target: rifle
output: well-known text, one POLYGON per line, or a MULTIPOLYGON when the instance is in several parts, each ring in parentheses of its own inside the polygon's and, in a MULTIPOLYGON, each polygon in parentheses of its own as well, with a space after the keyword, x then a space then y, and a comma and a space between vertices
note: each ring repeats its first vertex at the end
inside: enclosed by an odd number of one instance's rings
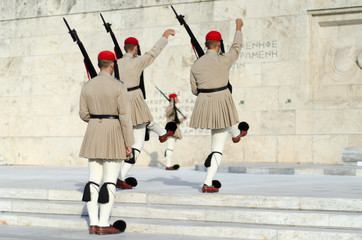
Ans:
POLYGON ((73 41, 77 43, 80 49, 84 59, 84 62, 86 69, 88 77, 88 79, 96 77, 97 75, 96 71, 84 47, 84 46, 80 40, 75 29, 71 30, 71 29, 67 22, 65 18, 63 16, 63 19, 66 25, 73 40, 73 41))
MULTIPOLYGON (((107 22, 107 24, 105 21, 101 13, 100 14, 102 20, 106 29, 106 31, 110 33, 112 39, 115 46, 114 48, 117 59, 119 59, 123 57, 123 54, 116 38, 111 28, 111 24, 107 22)), ((142 92, 144 99, 146 99, 146 96, 144 83, 143 70, 140 77, 140 82, 139 86, 142 92)), ((138 55, 141 55, 140 48, 138 45, 138 55)), ((116 78, 119 79, 119 78, 120 77, 116 78)))
MULTIPOLYGON (((162 95, 170 102, 170 100, 156 85, 155 87, 161 94, 162 95)), ((174 107, 178 113, 179 112, 182 116, 183 118, 187 118, 186 117, 174 104, 174 107)))
POLYGON ((184 19, 184 15, 178 15, 176 11, 171 4, 171 7, 176 16, 176 17, 182 27, 183 24, 185 28, 191 39, 191 43, 194 48, 195 52, 197 58, 199 58, 204 55, 204 52, 197 40, 193 34, 191 30, 187 24, 184 19))
POLYGON ((115 45, 114 49, 117 59, 122 58, 123 56, 123 54, 120 47, 114 34, 111 28, 111 24, 107 22, 107 24, 105 21, 101 13, 100 14, 101 17, 107 32, 109 32, 113 41, 114 45, 115 45))
MULTIPOLYGON (((203 50, 189 27, 186 23, 184 19, 184 15, 178 15, 176 11, 172 5, 171 6, 171 7, 176 16, 177 19, 180 23, 180 25, 184 25, 185 28, 189 35, 191 39, 191 43, 194 49, 196 57, 199 58, 205 54, 203 50)), ((230 91, 231 93, 232 91, 232 87, 229 81, 228 80, 228 85, 227 85, 230 91)), ((224 47, 222 43, 221 46, 221 52, 224 53, 224 47)))

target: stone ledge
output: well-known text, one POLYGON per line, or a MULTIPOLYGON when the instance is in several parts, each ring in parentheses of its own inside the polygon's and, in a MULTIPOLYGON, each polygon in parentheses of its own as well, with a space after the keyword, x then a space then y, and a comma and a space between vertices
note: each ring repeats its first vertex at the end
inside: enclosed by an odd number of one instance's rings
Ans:
MULTIPOLYGON (((228 173, 253 174, 265 174, 270 175, 274 174, 285 175, 330 175, 353 176, 362 176, 362 167, 355 165, 343 164, 345 165, 327 165, 305 164, 284 164, 260 163, 256 164, 252 163, 242 163, 240 164, 229 164, 221 165, 218 171, 228 173)), ((200 171, 206 171, 206 167, 202 164, 195 165, 195 170, 200 171)))

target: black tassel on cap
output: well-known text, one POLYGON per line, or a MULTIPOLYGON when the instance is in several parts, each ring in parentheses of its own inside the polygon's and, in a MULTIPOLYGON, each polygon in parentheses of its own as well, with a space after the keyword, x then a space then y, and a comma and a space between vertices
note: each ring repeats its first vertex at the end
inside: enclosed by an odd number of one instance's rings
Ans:
POLYGON ((98 188, 99 186, 99 185, 93 182, 89 181, 85 186, 83 194, 82 201, 87 202, 89 202, 91 200, 90 185, 91 184, 93 184, 97 186, 98 188))
POLYGON ((99 194, 98 203, 103 203, 101 204, 108 203, 109 201, 109 192, 107 188, 108 183, 109 184, 113 184, 114 185, 116 184, 109 182, 107 182, 103 184, 100 190, 99 194))

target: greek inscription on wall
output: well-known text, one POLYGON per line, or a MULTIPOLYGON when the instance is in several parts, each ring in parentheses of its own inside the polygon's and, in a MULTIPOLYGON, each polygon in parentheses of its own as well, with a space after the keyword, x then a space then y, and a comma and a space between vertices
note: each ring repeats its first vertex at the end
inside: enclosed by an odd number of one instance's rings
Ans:
POLYGON ((243 61, 248 62, 273 61, 278 60, 278 41, 276 40, 263 40, 259 41, 254 41, 244 42, 243 47, 239 57, 240 60, 245 60, 243 61))
MULTIPOLYGON (((261 62, 265 62, 278 61, 278 40, 260 40, 258 41, 252 41, 244 42, 240 53, 239 58, 232 68, 235 69, 241 69, 245 67, 245 63, 261 62)), ((196 56, 192 53, 191 56, 192 62, 196 60, 196 56)), ((225 46, 226 51, 231 48, 231 43, 225 46)))

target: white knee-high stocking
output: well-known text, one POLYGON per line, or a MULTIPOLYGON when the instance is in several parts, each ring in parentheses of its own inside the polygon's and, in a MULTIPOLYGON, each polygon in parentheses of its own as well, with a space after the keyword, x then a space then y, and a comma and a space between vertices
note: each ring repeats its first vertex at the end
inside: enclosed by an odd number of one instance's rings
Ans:
MULTIPOLYGON (((109 220, 115 197, 116 190, 116 186, 112 184, 107 184, 107 186, 109 197, 109 201, 108 203, 100 204, 100 211, 99 222, 98 226, 102 227, 106 227, 110 225, 109 220)), ((104 173, 103 182, 107 183, 116 183, 121 164, 121 160, 104 160, 104 173)))
POLYGON ((150 122, 148 126, 147 125, 147 129, 149 129, 151 131, 155 132, 158 136, 162 136, 166 134, 167 132, 168 131, 164 128, 160 127, 160 125, 154 122, 150 122))
POLYGON ((169 138, 167 142, 167 148, 165 152, 166 158, 166 167, 171 167, 172 165, 172 158, 174 147, 176 140, 176 138, 172 138, 174 137, 170 138, 169 138))
MULTIPOLYGON (((132 151, 134 152, 134 158, 135 162, 137 160, 140 153, 143 149, 145 138, 146 125, 145 123, 134 127, 133 132, 135 142, 132 148, 136 150, 132 151)), ((120 177, 119 175, 120 180, 125 181, 125 179, 129 171, 130 171, 134 164, 124 162, 120 172, 120 177)))
MULTIPOLYGON (((90 184, 91 201, 87 202, 87 207, 90 223, 90 225, 98 225, 98 202, 99 190, 99 186, 98 186, 94 184, 90 184)), ((100 185, 102 181, 103 171, 103 161, 101 160, 91 160, 90 158, 89 163, 89 171, 90 175, 89 177, 89 181, 97 184, 100 185)))
POLYGON ((205 185, 211 186, 212 185, 212 181, 220 165, 222 159, 222 155, 225 144, 226 141, 229 133, 228 131, 229 129, 227 128, 223 128, 225 129, 216 129, 211 130, 211 152, 216 152, 212 154, 211 163, 210 167, 207 168, 207 173, 206 178, 204 182, 205 185))
POLYGON ((237 126, 235 126, 237 127, 233 126, 229 128, 228 127, 228 131, 232 136, 233 138, 238 137, 240 133, 240 131, 237 126))

